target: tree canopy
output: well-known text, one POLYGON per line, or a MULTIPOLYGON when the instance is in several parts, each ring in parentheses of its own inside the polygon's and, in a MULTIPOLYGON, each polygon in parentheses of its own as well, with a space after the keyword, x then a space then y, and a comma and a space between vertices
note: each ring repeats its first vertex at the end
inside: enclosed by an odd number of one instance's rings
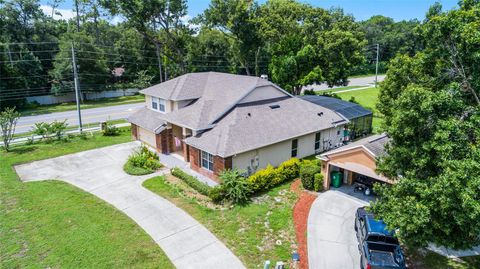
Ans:
POLYGON ((426 19, 418 29, 424 42, 425 49, 413 55, 399 55, 391 61, 387 77, 381 87, 379 109, 385 116, 385 130, 391 138, 391 142, 387 148, 388 155, 380 159, 378 169, 387 176, 399 180, 393 187, 378 187, 380 198, 373 206, 373 210, 391 226, 399 229, 399 234, 404 241, 415 246, 423 246, 430 242, 454 248, 467 248, 480 244, 480 102, 478 98, 480 92, 479 59, 480 43, 479 31, 480 23, 480 5, 478 1, 463 1, 458 9, 445 12, 437 5, 430 10, 426 19))
POLYGON ((128 0, 124 1, 106 0, 76 0, 71 4, 76 18, 64 19, 58 11, 63 0, 48 1, 52 12, 44 13, 38 0, 0 1, 0 102, 0 109, 14 105, 18 107, 25 105, 25 97, 48 94, 63 94, 73 91, 71 46, 76 51, 81 92, 139 87, 149 78, 151 83, 161 82, 188 72, 213 71, 259 76, 265 73, 276 83, 293 93, 298 93, 303 86, 313 83, 326 82, 330 85, 344 85, 349 75, 369 72, 371 52, 365 49, 380 35, 389 36, 384 46, 392 49, 381 59, 387 61, 397 52, 413 52, 416 48, 411 49, 414 22, 393 22, 387 17, 385 25, 374 18, 366 22, 358 22, 340 9, 323 9, 294 0, 271 0, 264 2, 245 0, 211 1, 209 7, 196 18, 188 18, 187 0, 128 0))

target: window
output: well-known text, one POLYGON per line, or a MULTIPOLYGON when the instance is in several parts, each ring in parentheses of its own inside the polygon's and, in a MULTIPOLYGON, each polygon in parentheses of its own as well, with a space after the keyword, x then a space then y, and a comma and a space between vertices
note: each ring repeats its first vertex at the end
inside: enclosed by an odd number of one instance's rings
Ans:
POLYGON ((214 169, 213 164, 213 155, 207 152, 203 151, 201 151, 201 165, 202 167, 207 169, 211 171, 215 170, 214 169))
POLYGON ((321 133, 319 132, 315 134, 315 141, 314 148, 315 150, 319 150, 320 148, 320 137, 321 133))
POLYGON ((160 98, 154 97, 152 97, 152 108, 153 110, 157 110, 163 112, 167 111, 166 110, 166 100, 160 98))
POLYGON ((298 143, 298 139, 293 139, 295 140, 292 140, 291 157, 296 157, 297 155, 298 143))
POLYGON ((166 102, 164 99, 159 99, 159 111, 164 112, 165 112, 166 102))
POLYGON ((152 99, 152 108, 153 110, 157 110, 158 108, 158 98, 154 97, 150 98, 152 99))

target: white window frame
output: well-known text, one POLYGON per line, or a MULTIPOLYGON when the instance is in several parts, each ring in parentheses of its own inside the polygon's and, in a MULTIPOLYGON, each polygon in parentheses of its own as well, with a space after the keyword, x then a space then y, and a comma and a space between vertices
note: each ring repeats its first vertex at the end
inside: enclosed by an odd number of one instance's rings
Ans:
POLYGON ((203 151, 201 151, 200 162, 201 160, 201 167, 206 169, 210 171, 214 171, 214 159, 213 155, 207 152, 203 151))
POLYGON ((291 157, 297 157, 298 155, 298 139, 293 139, 291 142, 291 157))
POLYGON ((316 151, 320 150, 320 144, 321 136, 321 132, 317 132, 316 134, 315 132, 315 136, 314 147, 315 151, 316 151))
POLYGON ((153 97, 152 95, 152 110, 160 111, 161 112, 165 113, 166 111, 166 100, 161 98, 153 97))
POLYGON ((158 110, 159 105, 158 100, 158 98, 152 96, 151 98, 152 108, 154 110, 158 110))
POLYGON ((164 99, 158 98, 158 110, 162 112, 166 112, 166 100, 164 99))

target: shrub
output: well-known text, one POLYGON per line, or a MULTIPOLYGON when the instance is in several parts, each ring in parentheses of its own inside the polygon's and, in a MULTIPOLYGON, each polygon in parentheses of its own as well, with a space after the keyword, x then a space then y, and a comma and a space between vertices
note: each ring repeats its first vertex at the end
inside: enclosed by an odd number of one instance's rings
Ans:
POLYGON ((247 181, 250 186, 250 189, 254 192, 256 192, 266 190, 270 188, 275 185, 276 182, 282 182, 282 180, 281 176, 273 166, 269 165, 264 169, 260 170, 255 173, 248 178, 247 181))
POLYGON ((212 201, 213 202, 218 204, 219 203, 223 202, 225 199, 225 189, 224 189, 222 184, 219 185, 209 189, 210 190, 208 194, 209 197, 212 201))
POLYGON ((320 171, 320 167, 318 163, 319 162, 304 160, 300 167, 300 176, 302 183, 303 187, 308 190, 314 190, 314 180, 315 174, 319 173, 320 171))
POLYGON ((171 174, 180 179, 184 181, 188 185, 197 191, 201 194, 208 196, 210 192, 211 187, 204 183, 199 181, 196 177, 190 175, 180 169, 175 167, 171 169, 171 174))
POLYGON ((50 128, 48 123, 44 122, 38 122, 37 124, 36 122, 33 128, 33 133, 42 137, 42 139, 48 139, 46 138, 50 137, 50 128))
POLYGON ((156 170, 160 168, 161 166, 158 155, 148 149, 146 146, 142 145, 142 147, 138 150, 129 156, 127 162, 124 166, 124 171, 131 175, 143 175, 152 173, 156 170))
POLYGON ((114 125, 110 124, 107 122, 103 131, 103 135, 106 136, 116 136, 120 134, 120 129, 118 128, 114 125))
POLYGON ((55 121, 51 123, 42 122, 36 123, 35 124, 33 131, 34 134, 39 135, 44 139, 50 139, 52 135, 53 136, 54 136, 59 140, 60 140, 62 136, 63 136, 68 125, 66 122, 66 120, 64 121, 55 121))
POLYGON ((317 192, 323 191, 323 174, 319 173, 318 173, 314 175, 314 191, 317 192))
POLYGON ((277 172, 280 174, 283 179, 283 181, 287 181, 292 180, 299 177, 300 161, 300 160, 296 158, 292 158, 284 162, 277 168, 277 172))
POLYGON ((241 174, 238 170, 234 169, 229 169, 222 171, 219 177, 222 179, 222 184, 224 191, 225 199, 237 203, 241 204, 246 202, 251 192, 250 187, 245 177, 241 176, 241 174))

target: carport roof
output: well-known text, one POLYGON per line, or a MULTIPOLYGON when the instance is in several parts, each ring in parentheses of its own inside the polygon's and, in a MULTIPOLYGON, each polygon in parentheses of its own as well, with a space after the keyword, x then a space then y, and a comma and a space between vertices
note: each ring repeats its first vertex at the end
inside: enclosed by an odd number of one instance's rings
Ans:
POLYGON ((358 174, 364 175, 371 178, 388 183, 393 183, 392 181, 385 177, 376 173, 375 171, 370 168, 360 164, 351 162, 337 163, 339 162, 331 162, 328 164, 354 172, 358 174))
POLYGON ((385 146, 388 142, 390 140, 388 136, 384 133, 370 136, 351 143, 341 147, 324 153, 319 156, 322 157, 326 157, 333 154, 360 147, 363 147, 375 157, 380 157, 386 154, 385 150, 385 146))

